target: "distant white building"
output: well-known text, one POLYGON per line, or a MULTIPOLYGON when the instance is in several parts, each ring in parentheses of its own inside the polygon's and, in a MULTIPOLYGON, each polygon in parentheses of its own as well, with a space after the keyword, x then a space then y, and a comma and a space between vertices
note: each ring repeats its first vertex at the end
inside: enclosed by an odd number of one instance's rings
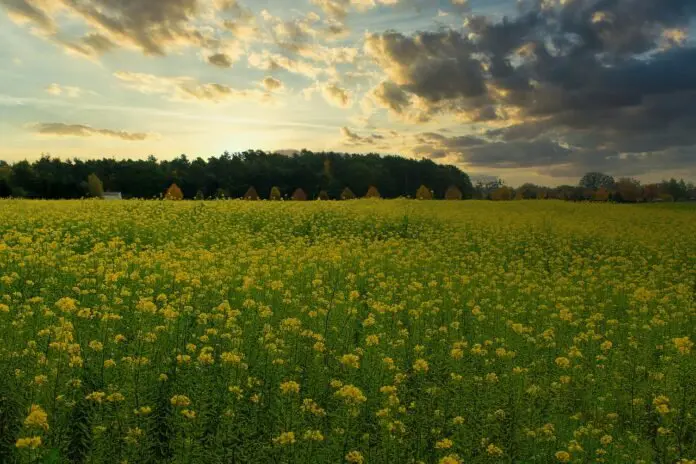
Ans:
POLYGON ((104 192, 103 195, 103 199, 106 200, 122 200, 122 196, 121 192, 104 192))

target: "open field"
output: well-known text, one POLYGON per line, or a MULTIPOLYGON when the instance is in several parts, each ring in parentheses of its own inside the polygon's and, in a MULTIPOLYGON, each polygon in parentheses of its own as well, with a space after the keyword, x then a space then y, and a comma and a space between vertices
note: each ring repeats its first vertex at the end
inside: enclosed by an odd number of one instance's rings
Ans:
POLYGON ((0 201, 0 463, 97 463, 405 463, 696 462, 696 208, 692 205, 646 205, 574 204, 549 201, 507 203, 387 201, 360 200, 347 202, 198 202, 0 201))

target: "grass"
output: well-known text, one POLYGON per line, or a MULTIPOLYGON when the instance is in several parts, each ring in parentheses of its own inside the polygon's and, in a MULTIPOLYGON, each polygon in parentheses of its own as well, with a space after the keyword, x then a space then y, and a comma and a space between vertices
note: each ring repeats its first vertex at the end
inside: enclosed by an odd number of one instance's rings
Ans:
POLYGON ((270 463, 503 463, 596 462, 693 463, 696 456, 696 209, 690 205, 645 205, 575 204, 552 201, 499 203, 483 202, 354 201, 346 202, 173 202, 21 201, 0 201, 0 462, 6 463, 270 463))

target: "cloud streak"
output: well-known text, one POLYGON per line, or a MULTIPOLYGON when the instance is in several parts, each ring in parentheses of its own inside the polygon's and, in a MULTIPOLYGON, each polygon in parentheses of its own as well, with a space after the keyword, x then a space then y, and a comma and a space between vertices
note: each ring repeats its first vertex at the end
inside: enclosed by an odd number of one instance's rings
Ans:
POLYGON ((36 134, 42 135, 66 137, 83 137, 102 136, 120 139, 126 141, 143 141, 154 137, 153 134, 106 129, 95 128, 87 125, 79 124, 51 123, 39 123, 32 128, 36 134))

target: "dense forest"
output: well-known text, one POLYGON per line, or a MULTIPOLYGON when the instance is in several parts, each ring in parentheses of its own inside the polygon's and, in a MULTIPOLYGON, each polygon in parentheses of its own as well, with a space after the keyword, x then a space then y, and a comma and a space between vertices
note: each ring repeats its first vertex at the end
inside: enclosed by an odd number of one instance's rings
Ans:
POLYGON ((376 186, 382 198, 393 198, 404 196, 413 197, 420 185, 426 185, 435 197, 442 198, 449 187, 456 187, 466 199, 475 194, 469 176, 456 167, 437 164, 428 159, 414 160, 397 156, 357 155, 328 152, 316 153, 305 150, 291 155, 254 151, 232 154, 226 152, 218 157, 189 159, 184 154, 172 160, 157 160, 153 157, 141 160, 96 159, 92 160, 62 160, 45 156, 33 162, 23 161, 10 165, 0 161, 0 197, 53 198, 78 198, 89 196, 90 188, 88 177, 93 174, 101 181, 104 191, 120 191, 124 198, 160 198, 171 184, 179 186, 185 198, 242 198, 252 186, 261 198, 269 198, 272 187, 278 187, 282 197, 290 197, 296 189, 302 189, 309 199, 324 197, 338 199, 347 187, 358 197, 363 197, 371 186, 376 186))
POLYGON ((624 202, 683 201, 696 200, 696 188, 693 183, 673 179, 651 184, 643 184, 632 178, 617 178, 598 172, 588 172, 576 184, 548 187, 527 183, 516 188, 508 187, 500 178, 473 184, 468 175, 455 166, 441 165, 427 159, 415 160, 397 156, 363 155, 302 150, 292 155, 254 151, 231 154, 226 152, 218 157, 189 159, 185 154, 171 160, 158 160, 153 157, 136 160, 95 159, 91 160, 65 160, 44 156, 33 162, 23 161, 12 164, 0 161, 0 197, 61 199, 100 196, 105 191, 120 192, 124 198, 164 198, 343 199, 367 196, 451 199, 525 200, 532 199, 557 199, 573 201, 603 201, 624 202))

